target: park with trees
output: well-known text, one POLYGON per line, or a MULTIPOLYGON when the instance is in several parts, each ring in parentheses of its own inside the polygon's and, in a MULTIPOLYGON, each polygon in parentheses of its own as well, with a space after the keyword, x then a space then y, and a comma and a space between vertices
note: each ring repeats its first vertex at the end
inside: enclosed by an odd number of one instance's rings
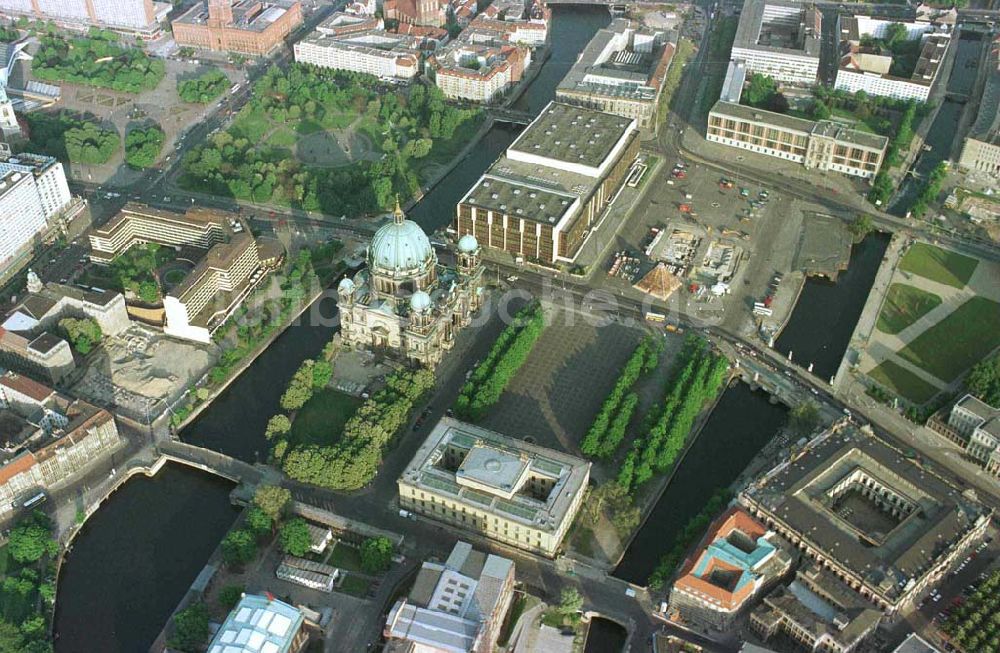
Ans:
POLYGON ((124 144, 124 161, 133 168, 142 169, 152 166, 156 161, 164 144, 165 138, 164 131, 157 125, 153 124, 145 127, 136 127, 127 132, 124 144))
POLYGON ((455 413, 461 420, 476 421, 482 418, 488 409, 496 403, 512 378, 525 362, 544 328, 544 312, 539 302, 532 302, 520 310, 509 325, 503 330, 486 357, 475 367, 467 381, 463 386, 455 404, 455 413))
POLYGON ((230 86, 229 78, 219 69, 212 68, 194 78, 178 80, 177 85, 178 96, 185 102, 207 104, 223 94, 230 86))
POLYGON ((230 127, 185 154, 180 182, 186 188, 255 202, 280 204, 329 214, 353 216, 377 212, 390 206, 396 194, 405 200, 420 191, 422 171, 431 164, 445 162, 461 148, 481 121, 481 110, 450 105, 436 86, 415 85, 407 91, 386 88, 375 76, 325 69, 297 63, 285 69, 273 67, 252 85, 252 96, 230 127), (327 163, 302 161, 301 149, 306 140, 323 144, 317 149, 330 159, 327 163), (335 136, 339 133, 357 134, 351 153, 342 150, 335 136))
POLYGON ((55 559, 60 547, 52 534, 53 524, 43 512, 36 511, 17 521, 9 533, 7 542, 0 550, 0 651, 24 653, 51 653, 53 649, 49 637, 51 619, 56 594, 55 577, 55 559))
POLYGON ((112 129, 106 129, 93 120, 75 117, 64 111, 55 113, 32 112, 25 115, 30 131, 30 147, 32 151, 52 156, 63 161, 96 165, 106 163, 120 149, 121 143, 117 132, 112 129))
POLYGON ((942 622, 942 629, 947 635, 952 645, 961 651, 991 653, 1000 653, 1000 570, 993 570, 985 580, 978 584, 962 603, 953 609, 948 617, 942 622))
POLYGON ((91 29, 87 36, 71 37, 58 34, 48 34, 40 37, 40 46, 32 61, 32 74, 39 80, 57 82, 68 82, 131 93, 137 93, 156 88, 165 75, 165 63, 161 60, 151 58, 144 50, 120 44, 116 33, 107 30, 91 29))

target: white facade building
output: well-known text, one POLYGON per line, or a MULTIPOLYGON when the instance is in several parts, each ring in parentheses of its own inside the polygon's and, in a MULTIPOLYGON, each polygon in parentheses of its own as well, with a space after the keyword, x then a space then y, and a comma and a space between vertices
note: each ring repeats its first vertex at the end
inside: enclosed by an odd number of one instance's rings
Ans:
POLYGON ((53 157, 25 153, 15 155, 6 155, 0 154, 0 175, 13 171, 29 174, 34 177, 36 191, 41 208, 46 220, 53 218, 70 204, 72 200, 64 169, 61 163, 53 157))
POLYGON ((295 61, 327 68, 370 74, 382 78, 409 80, 416 76, 419 71, 419 52, 405 48, 397 48, 395 44, 386 48, 358 43, 356 38, 345 42, 333 37, 314 34, 294 44, 295 61))
POLYGON ((14 261, 15 257, 31 245, 35 237, 45 230, 47 222, 33 176, 29 173, 10 170, 0 174, 0 276, 14 261))
POLYGON ((788 0, 748 0, 744 5, 732 48, 731 59, 745 62, 748 72, 767 75, 779 81, 791 84, 812 85, 816 81, 820 58, 822 14, 814 7, 788 0))

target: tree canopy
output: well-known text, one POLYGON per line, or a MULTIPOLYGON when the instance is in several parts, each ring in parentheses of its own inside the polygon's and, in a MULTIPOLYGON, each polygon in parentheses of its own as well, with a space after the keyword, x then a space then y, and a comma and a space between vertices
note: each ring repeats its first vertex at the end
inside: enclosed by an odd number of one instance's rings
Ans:
POLYGON ((391 563, 393 551, 393 546, 391 541, 387 537, 382 536, 367 539, 361 544, 360 553, 362 570, 366 573, 371 574, 377 574, 387 570, 391 563))
POLYGON ((241 566, 253 560, 257 552, 257 545, 255 536, 251 531, 243 529, 228 531, 221 544, 222 559, 230 566, 241 566))
POLYGON ((303 556, 310 550, 311 542, 307 522, 301 518, 294 518, 283 524, 280 530, 280 540, 283 551, 294 556, 303 556))
POLYGON ((194 103, 209 103, 229 88, 230 82, 228 78, 222 71, 212 68, 194 79, 178 80, 177 85, 178 96, 185 102, 194 103))
POLYGON ((116 42, 117 36, 111 32, 92 33, 86 37, 69 38, 59 35, 47 35, 40 38, 40 46, 31 63, 34 77, 46 81, 64 81, 132 93, 154 89, 164 77, 166 64, 161 60, 152 58, 142 49, 123 46, 116 42))
POLYGON ((201 602, 195 602, 175 614, 173 620, 173 632, 169 638, 169 643, 171 647, 187 652, 194 653, 201 650, 209 636, 209 613, 207 607, 201 602))
POLYGON ((146 128, 135 128, 128 132, 125 139, 125 162, 135 168, 147 168, 153 165, 158 157, 164 143, 165 135, 162 129, 157 125, 153 125, 146 128))
POLYGON ((284 510, 291 498, 291 492, 287 489, 278 486, 270 485, 264 485, 257 488, 254 495, 254 505, 258 507, 262 510, 275 522, 279 522, 283 514, 284 510))
POLYGON ((996 354, 977 363, 970 371, 965 381, 968 388, 971 393, 995 408, 1000 408, 1000 354, 996 354))
POLYGON ((96 320, 89 318, 63 318, 58 323, 60 328, 66 335, 73 348, 82 355, 87 355, 101 340, 103 335, 101 329, 96 320))

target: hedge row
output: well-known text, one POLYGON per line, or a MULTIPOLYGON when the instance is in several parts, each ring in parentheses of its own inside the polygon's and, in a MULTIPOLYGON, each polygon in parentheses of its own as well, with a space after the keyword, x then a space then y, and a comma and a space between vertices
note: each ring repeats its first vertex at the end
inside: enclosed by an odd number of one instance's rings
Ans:
POLYGON ((544 328, 544 313, 539 303, 533 302, 519 312, 498 338, 488 355, 476 368, 462 389, 455 405, 455 412, 458 417, 470 421, 475 421, 481 418, 489 408, 497 402, 509 382, 524 363, 544 328))
POLYGON ((624 433, 638 402, 637 396, 630 391, 642 375, 649 372, 656 367, 663 348, 663 340, 648 335, 637 346, 622 370, 614 387, 604 401, 602 406, 581 444, 581 450, 585 455, 605 458, 613 455, 624 437, 624 433))

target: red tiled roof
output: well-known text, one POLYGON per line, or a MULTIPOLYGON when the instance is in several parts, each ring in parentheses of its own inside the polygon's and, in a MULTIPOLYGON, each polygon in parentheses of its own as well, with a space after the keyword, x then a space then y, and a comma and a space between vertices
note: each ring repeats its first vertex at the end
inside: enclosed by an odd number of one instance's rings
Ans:
POLYGON ((53 394, 54 390, 27 377, 9 371, 8 373, 0 377, 0 385, 7 387, 14 391, 21 393, 38 402, 42 402, 53 394))
POLYGON ((6 483, 19 474, 31 469, 36 463, 36 459, 33 453, 29 452, 25 452, 24 454, 20 455, 11 461, 6 465, 0 468, 0 484, 6 483))

